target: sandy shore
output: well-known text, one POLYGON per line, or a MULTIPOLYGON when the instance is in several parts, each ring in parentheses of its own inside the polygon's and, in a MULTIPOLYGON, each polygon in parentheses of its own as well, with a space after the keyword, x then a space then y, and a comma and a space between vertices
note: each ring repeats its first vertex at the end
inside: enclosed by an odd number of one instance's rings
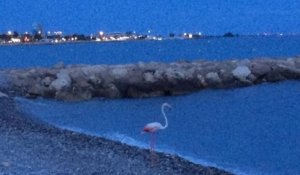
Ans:
POLYGON ((45 175, 50 174, 64 175, 79 174, 83 175, 114 174, 186 174, 201 174, 205 175, 216 174, 225 175, 230 173, 211 167, 206 167, 192 163, 178 156, 160 153, 156 153, 155 162, 151 165, 149 150, 146 150, 101 138, 95 137, 60 129, 39 121, 17 111, 14 101, 10 98, 4 97, 0 97, 0 140, 0 174, 18 174, 22 175, 31 174, 41 174, 45 175))

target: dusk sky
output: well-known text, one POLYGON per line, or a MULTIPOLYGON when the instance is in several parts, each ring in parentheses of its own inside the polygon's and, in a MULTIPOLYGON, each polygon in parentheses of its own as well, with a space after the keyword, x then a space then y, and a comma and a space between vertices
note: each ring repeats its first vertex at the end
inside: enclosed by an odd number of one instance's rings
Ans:
POLYGON ((16 30, 20 32, 31 31, 33 24, 38 23, 42 24, 46 31, 60 30, 66 33, 82 33, 86 34, 95 33, 101 30, 108 32, 117 32, 134 31, 145 33, 149 30, 156 34, 167 34, 170 32, 180 33, 185 32, 201 32, 205 34, 222 34, 229 31, 242 34, 253 34, 265 32, 278 33, 300 33, 300 0, 192 0, 188 1, 178 0, 163 0, 159 1, 141 0, 80 0, 1 0, 0 5, 0 32, 5 32, 8 30, 16 30))

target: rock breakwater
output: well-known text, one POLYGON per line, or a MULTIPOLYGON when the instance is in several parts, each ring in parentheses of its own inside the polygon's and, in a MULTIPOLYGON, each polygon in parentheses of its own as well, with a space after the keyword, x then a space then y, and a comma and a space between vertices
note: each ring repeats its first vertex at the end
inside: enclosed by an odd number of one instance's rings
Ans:
POLYGON ((135 64, 117 65, 71 65, 65 66, 61 64, 52 68, 9 69, 0 71, 0 82, 6 81, 1 87, 2 91, 31 98, 42 97, 66 100, 78 100, 89 99, 94 97, 117 98, 124 98, 147 97, 173 95, 182 94, 208 88, 227 88, 248 86, 258 84, 264 82, 273 82, 300 78, 300 57, 280 59, 263 58, 248 60, 208 61, 201 60, 190 62, 184 61, 169 63, 164 63, 152 62, 146 63, 140 62, 135 64))

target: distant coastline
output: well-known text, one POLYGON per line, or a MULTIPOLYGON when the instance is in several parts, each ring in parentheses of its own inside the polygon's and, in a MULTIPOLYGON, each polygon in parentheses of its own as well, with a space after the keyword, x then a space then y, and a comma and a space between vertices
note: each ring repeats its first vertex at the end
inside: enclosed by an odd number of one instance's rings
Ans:
POLYGON ((221 36, 204 36, 200 38, 179 38, 181 37, 174 38, 170 38, 166 37, 161 39, 142 39, 122 40, 113 40, 103 41, 87 40, 67 41, 61 41, 57 42, 53 41, 45 41, 25 42, 1 42, 0 40, 0 46, 10 46, 29 45, 27 46, 34 45, 54 45, 69 44, 73 44, 92 43, 103 43, 122 42, 130 42, 149 41, 157 41, 176 40, 197 40, 210 39, 229 38, 247 38, 252 37, 250 38, 263 37, 296 37, 300 36, 300 35, 286 35, 282 36, 278 35, 265 35, 267 36, 261 35, 240 35, 238 36, 231 37, 221 36))
POLYGON ((43 26, 37 26, 32 32, 28 32, 20 33, 16 31, 10 30, 5 33, 0 34, 0 45, 20 45, 51 44, 71 43, 94 42, 109 42, 130 41, 151 40, 153 41, 170 40, 178 39, 183 40, 197 39, 218 38, 248 37, 271 37, 296 36, 300 36, 296 34, 291 34, 285 35, 282 33, 265 33, 246 35, 236 34, 231 32, 227 32, 222 35, 205 35, 200 32, 196 33, 191 32, 187 32, 176 34, 171 32, 166 36, 161 35, 153 34, 149 30, 146 34, 140 33, 136 33, 135 31, 119 32, 107 32, 100 31, 96 33, 88 35, 75 33, 73 34, 65 34, 61 31, 52 31, 44 32, 43 26))

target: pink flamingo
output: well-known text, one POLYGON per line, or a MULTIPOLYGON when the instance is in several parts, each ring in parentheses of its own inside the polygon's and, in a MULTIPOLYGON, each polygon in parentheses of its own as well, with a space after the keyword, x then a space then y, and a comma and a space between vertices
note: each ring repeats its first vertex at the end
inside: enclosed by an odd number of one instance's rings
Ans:
POLYGON ((148 123, 148 124, 144 126, 142 134, 143 133, 150 133, 151 135, 150 147, 150 151, 153 152, 155 147, 156 136, 156 132, 159 130, 162 130, 167 128, 168 126, 168 122, 165 112, 165 107, 167 107, 172 108, 170 107, 172 106, 167 103, 163 103, 161 107, 161 111, 164 117, 165 121, 165 125, 163 127, 161 123, 157 122, 148 123))

